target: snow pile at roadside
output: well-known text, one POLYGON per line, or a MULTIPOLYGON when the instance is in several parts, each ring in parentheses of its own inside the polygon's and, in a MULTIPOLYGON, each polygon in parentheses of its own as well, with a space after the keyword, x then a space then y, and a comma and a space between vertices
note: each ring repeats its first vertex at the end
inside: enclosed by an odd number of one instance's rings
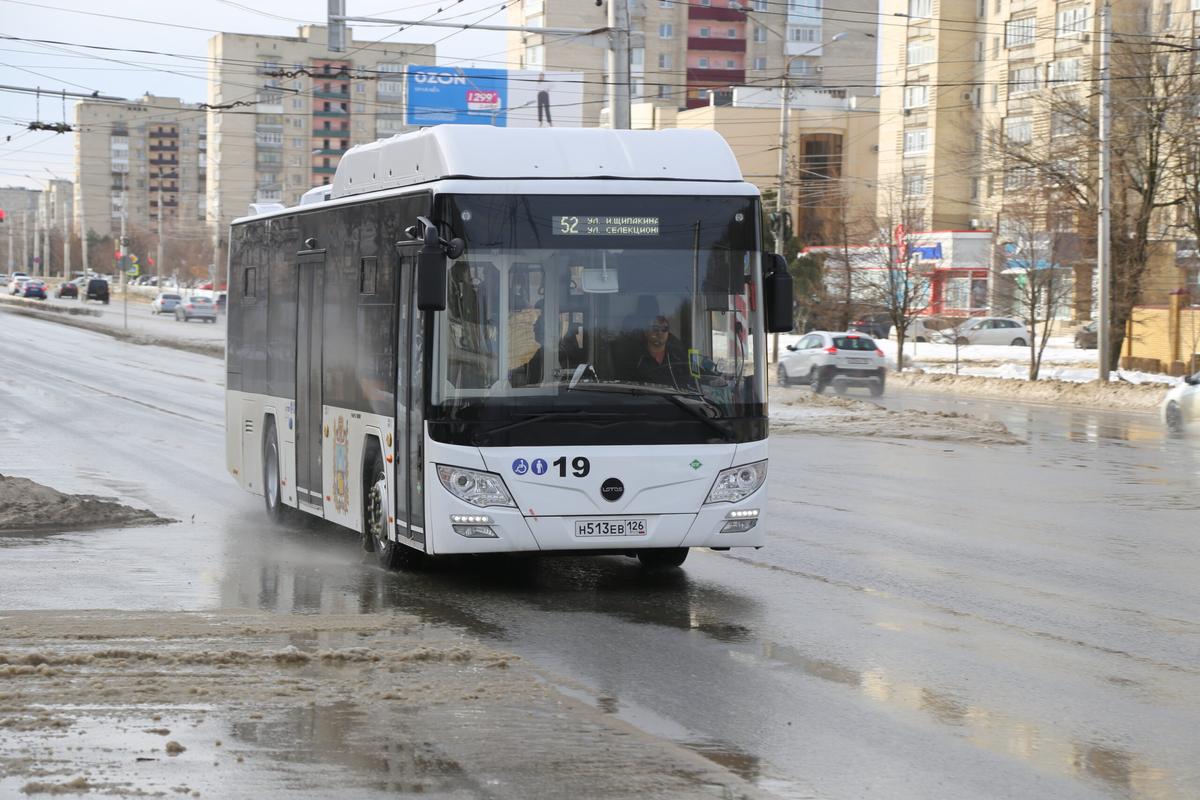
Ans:
POLYGON ((771 431, 916 440, 986 444, 1021 444, 1022 440, 1012 435, 1003 423, 978 419, 969 415, 950 412, 928 412, 916 410, 891 411, 871 402, 841 397, 801 392, 771 405, 771 431))
MULTIPOLYGON (((1028 380, 1028 363, 1007 363, 996 367, 962 366, 957 374, 1013 380, 1028 380)), ((1039 380, 1062 381, 1078 383, 1089 383, 1097 380, 1097 370, 1096 366, 1086 367, 1056 367, 1043 365, 1039 373, 1039 380)), ((1162 374, 1125 370, 1118 370, 1110 373, 1110 380, 1115 383, 1144 384, 1154 384, 1160 389, 1176 385, 1183 379, 1162 374)), ((927 368, 925 372, 936 373, 953 373, 952 368, 943 367, 927 368)))
POLYGON ((1082 382, 1061 379, 1030 381, 1004 377, 943 373, 904 372, 889 375, 889 386, 893 388, 901 386, 920 391, 935 391, 990 398, 1075 405, 1103 409, 1141 411, 1154 411, 1159 407, 1167 390, 1167 385, 1151 382, 1128 382, 1116 378, 1106 385, 1098 381, 1082 382))
POLYGON ((160 517, 150 511, 134 508, 94 496, 65 494, 27 479, 0 475, 0 533, 52 532, 80 530, 107 527, 123 527, 169 523, 173 520, 160 517))

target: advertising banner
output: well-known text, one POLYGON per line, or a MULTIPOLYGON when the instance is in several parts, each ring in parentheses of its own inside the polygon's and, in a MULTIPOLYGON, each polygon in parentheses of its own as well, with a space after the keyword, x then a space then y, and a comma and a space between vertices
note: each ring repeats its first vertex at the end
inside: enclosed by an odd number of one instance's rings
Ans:
POLYGON ((578 127, 582 124, 582 73, 524 71, 409 65, 407 73, 406 125, 425 126, 450 123, 459 124, 484 124, 506 127, 578 127))

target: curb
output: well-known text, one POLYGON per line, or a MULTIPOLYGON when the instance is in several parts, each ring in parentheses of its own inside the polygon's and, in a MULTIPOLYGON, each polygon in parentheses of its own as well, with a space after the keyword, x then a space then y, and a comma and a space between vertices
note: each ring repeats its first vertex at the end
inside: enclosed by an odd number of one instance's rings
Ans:
POLYGON ((225 343, 201 342, 148 336, 138 333, 116 328, 93 321, 77 318, 85 314, 99 317, 98 313, 91 309, 63 309, 51 306, 34 306, 28 301, 16 301, 0 297, 0 308, 21 315, 65 325, 110 336, 119 340, 138 345, 166 347, 220 359, 225 357, 225 343))

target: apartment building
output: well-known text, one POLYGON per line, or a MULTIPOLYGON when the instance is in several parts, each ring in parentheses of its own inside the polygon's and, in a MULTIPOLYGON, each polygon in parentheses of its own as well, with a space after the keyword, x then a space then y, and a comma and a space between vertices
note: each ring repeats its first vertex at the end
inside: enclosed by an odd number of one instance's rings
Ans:
POLYGON ((207 173, 210 177, 206 207, 209 223, 219 222, 222 231, 235 218, 246 214, 250 203, 277 202, 294 205, 307 189, 331 182, 341 155, 352 146, 404 132, 405 70, 408 65, 435 64, 437 51, 433 45, 390 40, 378 42, 356 40, 348 30, 346 52, 330 52, 326 26, 301 25, 296 36, 264 36, 230 33, 217 34, 209 40, 209 69, 207 173))
POLYGON ((122 217, 125 213, 127 230, 134 232, 157 232, 160 216, 166 231, 200 233, 205 216, 205 112, 196 104, 186 103, 178 98, 148 95, 123 103, 83 100, 75 106, 75 176, 74 209, 75 231, 80 235, 119 236, 122 217))
MULTIPOLYGON (((854 95, 874 95, 876 82, 876 32, 878 25, 878 3, 849 0, 629 0, 631 39, 630 68, 632 101, 684 109, 731 102, 732 86, 778 86, 786 67, 795 86, 838 88, 854 95)), ((570 69, 585 72, 584 125, 600 125, 605 102, 607 37, 601 35, 581 36, 509 33, 507 66, 529 69, 570 69)), ((523 0, 508 7, 508 24, 538 27, 597 29, 606 26, 605 7, 564 0, 523 0)))
POLYGON ((5 211, 5 222, 0 228, 1 241, 5 252, 4 272, 21 271, 32 272, 35 265, 33 258, 38 252, 37 235, 37 211, 40 204, 41 191, 22 187, 9 186, 0 188, 0 210, 5 211))

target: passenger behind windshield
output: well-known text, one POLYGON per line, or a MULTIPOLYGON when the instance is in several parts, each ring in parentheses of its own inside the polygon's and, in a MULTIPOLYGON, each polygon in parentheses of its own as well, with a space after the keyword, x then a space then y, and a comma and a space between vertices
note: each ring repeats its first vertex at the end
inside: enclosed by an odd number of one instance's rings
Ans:
MULTIPOLYGON (((513 387, 524 387, 538 385, 543 382, 545 363, 544 331, 544 315, 540 301, 536 308, 537 314, 532 326, 533 341, 538 342, 537 348, 526 362, 511 370, 509 374, 510 382, 513 387)), ((570 370, 585 362, 586 356, 577 336, 577 330, 568 330, 558 341, 558 368, 565 370, 570 370)))

